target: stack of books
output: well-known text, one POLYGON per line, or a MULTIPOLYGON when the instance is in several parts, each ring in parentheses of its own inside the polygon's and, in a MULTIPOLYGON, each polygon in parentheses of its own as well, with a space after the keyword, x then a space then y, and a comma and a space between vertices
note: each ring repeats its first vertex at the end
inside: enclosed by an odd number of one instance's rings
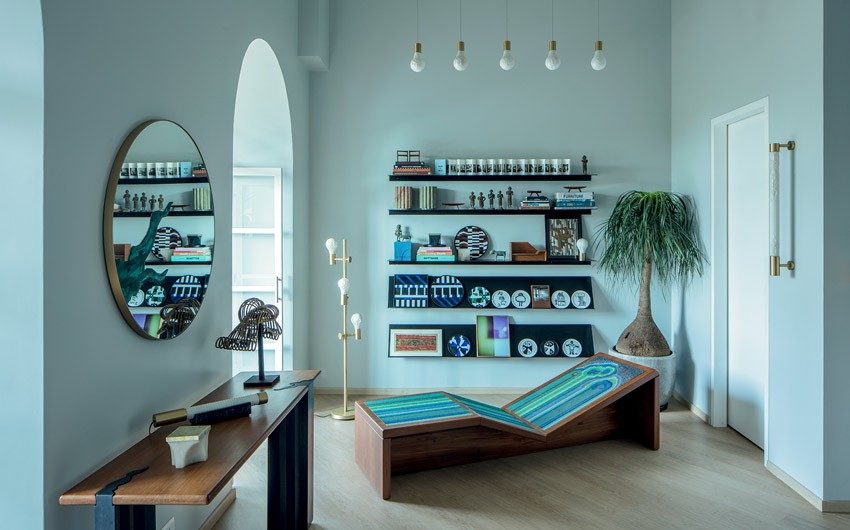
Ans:
POLYGON ((536 192, 527 196, 520 204, 520 209, 525 210, 551 210, 551 205, 550 201, 547 196, 543 196, 536 192))
POLYGON ((210 262, 212 259, 211 252, 211 247, 205 246, 199 247, 178 247, 173 249, 171 259, 172 262, 210 262))
POLYGON ((193 209, 196 211, 210 211, 212 203, 211 198, 211 191, 209 186, 205 187, 193 188, 193 209))
POLYGON ((593 192, 560 192, 556 194, 555 210, 596 209, 595 197, 593 192))
POLYGON ((393 175, 429 175, 433 173, 430 164, 422 162, 395 162, 393 169, 393 175))
POLYGON ((447 246, 422 246, 417 251, 416 262, 455 262, 455 257, 451 248, 447 246))

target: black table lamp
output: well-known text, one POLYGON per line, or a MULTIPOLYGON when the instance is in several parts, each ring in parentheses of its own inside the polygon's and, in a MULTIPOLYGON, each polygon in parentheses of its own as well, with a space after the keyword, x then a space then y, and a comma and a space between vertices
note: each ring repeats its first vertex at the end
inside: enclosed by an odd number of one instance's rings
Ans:
POLYGON ((259 373, 245 380, 244 387, 266 387, 275 385, 280 379, 279 375, 266 376, 264 366, 263 337, 276 340, 280 337, 282 330, 277 320, 280 311, 275 305, 267 304, 256 298, 249 298, 242 303, 239 309, 239 323, 228 336, 220 337, 215 344, 216 348, 237 351, 258 351, 258 363, 259 373))

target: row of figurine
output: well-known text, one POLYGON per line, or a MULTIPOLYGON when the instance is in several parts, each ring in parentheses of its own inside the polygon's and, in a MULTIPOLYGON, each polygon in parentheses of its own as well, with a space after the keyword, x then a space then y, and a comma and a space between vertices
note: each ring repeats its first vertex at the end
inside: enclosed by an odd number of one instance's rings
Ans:
POLYGON ((122 211, 127 212, 151 211, 159 210, 163 210, 165 202, 162 194, 160 194, 157 199, 152 193, 149 199, 143 191, 140 198, 138 194, 133 194, 132 199, 129 190, 126 190, 122 197, 123 201, 122 211))

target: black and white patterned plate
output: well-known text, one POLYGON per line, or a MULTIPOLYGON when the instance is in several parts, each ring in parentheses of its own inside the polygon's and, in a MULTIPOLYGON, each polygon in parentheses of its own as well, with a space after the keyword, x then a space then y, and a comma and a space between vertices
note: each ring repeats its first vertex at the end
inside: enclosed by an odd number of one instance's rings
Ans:
POLYGON ((470 259, 474 260, 485 256, 489 248, 489 239, 485 231, 479 227, 472 225, 464 227, 458 231, 454 239, 454 245, 456 249, 461 248, 469 248, 470 259))

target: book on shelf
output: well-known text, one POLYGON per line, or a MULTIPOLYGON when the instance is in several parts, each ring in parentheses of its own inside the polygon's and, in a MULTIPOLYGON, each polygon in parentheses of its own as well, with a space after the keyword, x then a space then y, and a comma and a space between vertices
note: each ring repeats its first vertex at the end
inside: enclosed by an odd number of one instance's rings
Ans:
POLYGON ((428 246, 423 246, 418 249, 417 254, 420 255, 452 255, 453 253, 452 249, 447 246, 432 247, 428 246))
POLYGON ((199 262, 208 263, 212 260, 210 255, 202 256, 204 255, 172 255, 171 262, 199 262))
POLYGON ((555 194, 556 200, 595 200, 594 192, 559 192, 555 194))
POLYGON ((416 261, 419 262, 452 262, 456 261, 454 255, 425 255, 417 254, 416 261))
POLYGON ((556 200, 555 208, 573 208, 580 209, 595 208, 596 204, 594 200, 556 200))

